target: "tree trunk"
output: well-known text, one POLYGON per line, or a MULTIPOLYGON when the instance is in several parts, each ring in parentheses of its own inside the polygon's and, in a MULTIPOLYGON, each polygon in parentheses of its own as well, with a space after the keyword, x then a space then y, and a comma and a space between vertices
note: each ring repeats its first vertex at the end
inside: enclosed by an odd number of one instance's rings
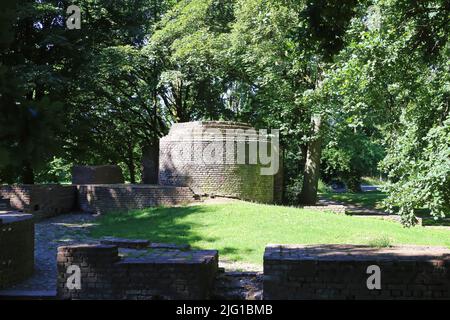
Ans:
POLYGON ((312 129, 313 139, 309 142, 308 146, 306 159, 304 171, 303 176, 303 183, 302 190, 300 196, 300 203, 310 205, 314 205, 317 201, 318 182, 320 174, 321 143, 322 143, 320 128, 321 130, 321 116, 313 116, 311 120, 312 124, 312 129))
POLYGON ((142 148, 142 184, 158 184, 159 164, 159 140, 157 137, 154 142, 151 144, 144 145, 142 148))
POLYGON ((127 166, 129 171, 130 179, 130 183, 135 184, 136 182, 135 166, 134 162, 133 151, 133 145, 130 141, 127 146, 127 166))
POLYGON ((29 161, 24 161, 22 169, 21 176, 22 183, 27 184, 34 184, 34 171, 29 161))
POLYGON ((127 162, 127 166, 129 171, 130 178, 130 182, 131 184, 135 184, 136 182, 136 178, 134 162, 132 159, 127 162))

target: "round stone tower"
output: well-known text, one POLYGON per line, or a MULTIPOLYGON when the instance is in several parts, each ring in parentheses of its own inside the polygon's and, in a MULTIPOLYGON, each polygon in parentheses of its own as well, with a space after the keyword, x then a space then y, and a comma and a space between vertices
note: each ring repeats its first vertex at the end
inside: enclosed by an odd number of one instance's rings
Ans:
POLYGON ((278 169, 279 158, 278 149, 274 149, 275 144, 271 136, 264 132, 259 132, 247 124, 232 122, 204 121, 177 123, 172 126, 168 135, 160 139, 159 174, 159 184, 164 185, 188 186, 197 194, 203 196, 220 196, 267 203, 272 203, 274 199, 274 179, 278 169))

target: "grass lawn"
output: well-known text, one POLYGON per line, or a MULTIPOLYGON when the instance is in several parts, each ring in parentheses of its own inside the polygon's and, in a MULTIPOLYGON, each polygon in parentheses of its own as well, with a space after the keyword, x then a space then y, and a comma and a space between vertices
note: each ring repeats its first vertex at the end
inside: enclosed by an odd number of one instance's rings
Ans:
POLYGON ((338 201, 355 205, 369 208, 382 209, 381 202, 387 197, 386 193, 379 191, 368 191, 364 192, 356 193, 347 192, 339 193, 327 192, 323 192, 318 195, 328 199, 338 201))
POLYGON ((422 227, 406 228, 397 223, 369 218, 361 218, 337 215, 332 213, 311 211, 296 208, 266 205, 242 202, 223 204, 207 204, 192 206, 167 208, 161 207, 122 213, 107 214, 98 219, 98 225, 92 229, 92 237, 110 236, 148 239, 155 242, 188 243, 194 248, 219 249, 221 258, 248 263, 262 264, 264 247, 269 243, 287 243, 310 244, 333 243, 368 244, 373 245, 379 243, 404 244, 442 245, 450 247, 450 231, 436 229, 430 230, 422 227))

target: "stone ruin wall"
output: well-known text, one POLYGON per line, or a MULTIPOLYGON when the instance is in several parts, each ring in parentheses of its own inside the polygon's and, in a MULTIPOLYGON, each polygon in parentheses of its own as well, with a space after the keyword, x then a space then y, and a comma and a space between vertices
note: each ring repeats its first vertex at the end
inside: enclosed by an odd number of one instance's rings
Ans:
POLYGON ((75 246, 58 247, 57 262, 58 273, 57 290, 58 299, 182 299, 193 300, 208 299, 211 295, 215 278, 218 268, 218 252, 214 250, 195 250, 177 253, 172 256, 162 255, 149 258, 120 258, 118 254, 118 247, 113 245, 75 245, 75 246), (70 275, 67 271, 70 265, 80 266, 81 275, 81 289, 67 288, 67 280, 70 275))
POLYGON ((446 248, 435 247, 405 246, 386 248, 374 248, 365 246, 349 245, 271 245, 266 248, 264 256, 264 299, 274 299, 278 300, 291 299, 385 299, 389 300, 402 299, 450 299, 450 250, 446 248), (366 268, 371 265, 376 265, 380 267, 381 273, 381 289, 368 290, 367 281, 369 275, 366 268))
POLYGON ((31 215, 27 214, 2 214, 0 217, 0 289, 3 289, 32 275, 34 268, 34 222, 31 215))
MULTIPOLYGON (((278 198, 280 188, 274 185, 275 181, 281 184, 283 180, 272 175, 260 175, 261 164, 239 164, 235 163, 238 141, 232 142, 234 154, 227 154, 227 141, 224 137, 227 129, 252 129, 250 125, 230 122, 198 122, 178 123, 173 125, 168 135, 160 139, 159 181, 160 185, 170 185, 189 186, 197 195, 220 196, 267 203, 274 203, 274 192, 278 198), (198 155, 202 155, 206 146, 215 146, 218 150, 223 149, 223 157, 219 163, 209 163, 194 161, 198 155), (213 129, 220 131, 224 136, 211 135, 207 136, 201 134, 213 129)), ((247 154, 249 149, 249 144, 247 141, 246 146, 247 154)))

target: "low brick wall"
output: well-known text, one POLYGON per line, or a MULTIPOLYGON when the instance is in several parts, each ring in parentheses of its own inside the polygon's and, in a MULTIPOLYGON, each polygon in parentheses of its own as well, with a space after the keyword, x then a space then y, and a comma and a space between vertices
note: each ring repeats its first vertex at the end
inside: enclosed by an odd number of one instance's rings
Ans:
POLYGON ((80 245, 59 247, 57 257, 58 275, 57 294, 59 299, 206 299, 210 297, 218 267, 218 254, 217 250, 177 251, 171 254, 163 253, 155 253, 142 258, 119 258, 117 246, 109 245, 80 245), (67 286, 68 278, 72 275, 66 271, 72 264, 80 267, 80 280, 81 288, 75 288, 69 289, 67 286))
POLYGON ((4 185, 0 186, 0 196, 10 200, 10 204, 13 209, 33 214, 38 219, 54 216, 55 215, 72 211, 76 203, 76 187, 69 185, 48 184, 36 185, 30 185, 25 184, 21 185, 4 185))
POLYGON ((3 289, 32 275, 34 268, 34 223, 31 215, 27 214, 0 214, 0 289, 3 289))
POLYGON ((365 246, 347 245, 271 245, 266 248, 264 256, 264 299, 450 299, 450 249, 435 247, 406 246, 387 248, 374 248, 365 246), (380 268, 380 289, 369 290, 367 284, 368 279, 372 274, 366 269, 373 264, 380 268))
POLYGON ((177 187, 153 185, 135 185, 123 184, 121 185, 83 185, 77 186, 78 192, 78 207, 83 211, 101 214, 113 211, 124 211, 137 209, 141 209, 154 206, 165 205, 176 205, 183 204, 195 201, 193 192, 187 187, 177 187))

